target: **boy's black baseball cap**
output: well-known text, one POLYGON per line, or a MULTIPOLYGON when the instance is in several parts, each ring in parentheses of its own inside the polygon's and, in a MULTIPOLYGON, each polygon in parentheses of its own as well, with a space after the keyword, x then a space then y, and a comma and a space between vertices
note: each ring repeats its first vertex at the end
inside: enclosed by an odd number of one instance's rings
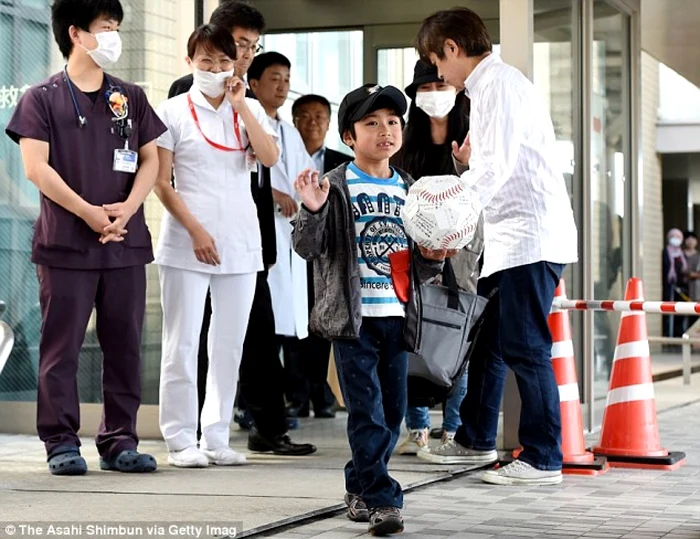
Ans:
POLYGON ((340 104, 338 114, 338 123, 340 136, 355 123, 374 111, 384 108, 395 110, 399 116, 403 117, 407 109, 407 103, 404 94, 397 88, 393 86, 382 87, 376 84, 370 83, 348 93, 340 104))

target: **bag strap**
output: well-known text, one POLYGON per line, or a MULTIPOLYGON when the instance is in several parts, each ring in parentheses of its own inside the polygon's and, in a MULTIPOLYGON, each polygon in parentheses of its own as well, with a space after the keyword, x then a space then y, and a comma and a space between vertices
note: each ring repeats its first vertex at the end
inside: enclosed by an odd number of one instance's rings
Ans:
POLYGON ((444 283, 448 290, 448 308, 452 310, 459 310, 459 301, 460 297, 455 272, 449 259, 445 259, 444 263, 443 272, 444 283))

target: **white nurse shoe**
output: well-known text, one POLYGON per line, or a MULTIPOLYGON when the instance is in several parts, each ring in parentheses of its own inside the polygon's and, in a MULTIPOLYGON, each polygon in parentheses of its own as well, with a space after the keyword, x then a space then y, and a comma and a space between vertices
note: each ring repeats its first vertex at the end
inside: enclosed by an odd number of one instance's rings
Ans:
POLYGON ((195 468, 206 467, 210 464, 208 458, 195 446, 191 446, 181 451, 170 451, 168 457, 168 463, 172 466, 184 468, 195 468))
POLYGON ((206 457, 210 463, 220 466, 232 466, 245 464, 247 461, 245 455, 239 453, 228 447, 224 447, 214 450, 202 449, 201 451, 206 457))

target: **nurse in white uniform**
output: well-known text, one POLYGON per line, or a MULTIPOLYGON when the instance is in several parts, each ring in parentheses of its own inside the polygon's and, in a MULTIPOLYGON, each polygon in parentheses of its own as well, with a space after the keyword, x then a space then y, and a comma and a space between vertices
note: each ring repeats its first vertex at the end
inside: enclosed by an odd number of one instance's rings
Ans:
POLYGON ((193 70, 194 85, 189 92, 164 102, 157 112, 169 130, 158 139, 160 166, 156 192, 165 207, 155 261, 159 268, 163 314, 163 337, 160 388, 160 427, 169 451, 168 463, 181 467, 203 467, 209 464, 232 465, 245 463, 245 457, 229 447, 229 428, 232 416, 243 344, 255 289, 257 272, 263 269, 260 231, 250 185, 250 171, 257 167, 256 159, 266 166, 273 166, 278 158, 277 134, 269 124, 264 109, 254 100, 245 98, 245 84, 233 74, 236 46, 228 30, 206 24, 195 31, 188 42, 188 62, 193 70), (211 290, 212 315, 208 338, 209 366, 206 383, 206 395, 201 417, 202 437, 197 448, 197 355, 207 290, 211 290), (175 189, 170 183, 174 167, 175 189))

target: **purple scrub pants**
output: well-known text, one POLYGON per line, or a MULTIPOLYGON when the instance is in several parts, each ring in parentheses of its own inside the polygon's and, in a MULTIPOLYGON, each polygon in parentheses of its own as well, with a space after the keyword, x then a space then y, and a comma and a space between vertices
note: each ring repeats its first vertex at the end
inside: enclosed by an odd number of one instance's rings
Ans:
POLYGON ((50 458, 55 450, 62 446, 81 446, 77 433, 80 427, 80 415, 77 379, 79 355, 93 307, 97 312, 96 329, 103 356, 102 383, 103 413, 96 440, 98 451, 103 458, 111 458, 124 450, 137 449, 136 421, 141 396, 140 363, 140 347, 145 308, 146 278, 145 266, 98 270, 74 270, 39 265, 37 268, 42 316, 37 409, 37 430, 50 458))

